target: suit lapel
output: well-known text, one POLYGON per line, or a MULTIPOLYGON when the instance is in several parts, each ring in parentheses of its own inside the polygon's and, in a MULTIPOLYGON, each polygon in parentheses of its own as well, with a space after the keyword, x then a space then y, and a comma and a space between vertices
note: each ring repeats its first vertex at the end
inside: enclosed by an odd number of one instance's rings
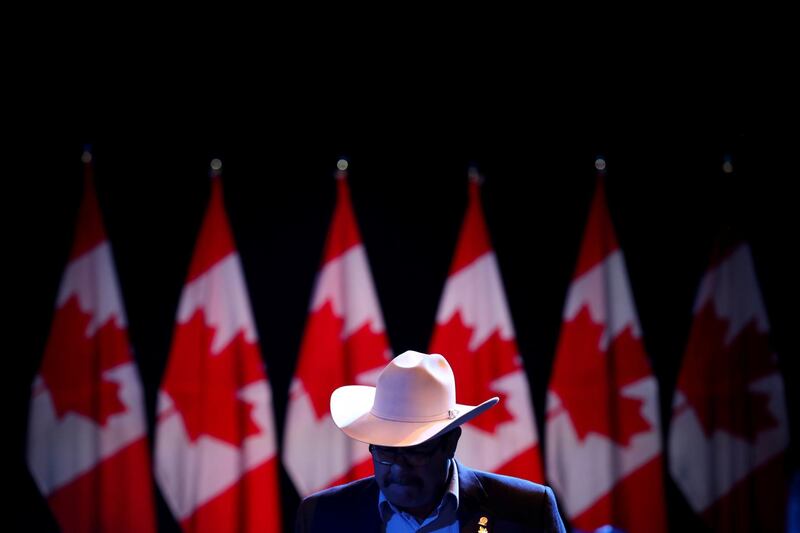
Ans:
POLYGON ((487 533, 491 533, 493 518, 486 505, 487 496, 479 480, 473 471, 457 461, 457 466, 459 478, 459 504, 458 515, 461 533, 478 533, 482 526, 487 533))
POLYGON ((358 525, 353 531, 382 531, 383 526, 378 509, 378 490, 377 482, 373 479, 367 485, 362 494, 361 501, 356 508, 362 510, 354 519, 354 523, 358 525))

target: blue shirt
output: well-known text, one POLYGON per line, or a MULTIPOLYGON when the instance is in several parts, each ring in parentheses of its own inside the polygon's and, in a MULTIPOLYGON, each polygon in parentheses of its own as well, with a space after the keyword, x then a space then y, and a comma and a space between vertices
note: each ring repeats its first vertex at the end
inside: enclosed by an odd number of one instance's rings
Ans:
POLYGON ((382 518, 386 533, 459 533, 459 523, 457 515, 459 501, 458 496, 459 492, 458 475, 455 461, 451 460, 451 466, 450 479, 447 490, 444 494, 442 500, 434 511, 421 522, 411 515, 399 509, 388 501, 380 490, 378 502, 379 513, 382 518))

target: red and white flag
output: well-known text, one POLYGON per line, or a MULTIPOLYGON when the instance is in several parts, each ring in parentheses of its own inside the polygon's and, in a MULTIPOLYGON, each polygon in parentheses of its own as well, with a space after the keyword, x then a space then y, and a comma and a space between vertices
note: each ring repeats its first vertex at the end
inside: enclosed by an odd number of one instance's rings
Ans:
POLYGON ((789 434, 783 384, 776 357, 769 345, 769 324, 759 288, 749 246, 740 242, 717 255, 701 280, 694 307, 694 318, 674 398, 669 443, 671 475, 691 506, 715 532, 747 531, 784 531, 788 485, 785 455, 789 442, 789 434))
POLYGON ((375 385, 379 373, 392 357, 366 254, 357 226, 350 198, 345 170, 337 173, 337 202, 327 237, 322 264, 316 280, 295 374, 292 382, 286 420, 283 453, 284 465, 300 495, 304 496, 321 489, 373 474, 372 464, 367 445, 348 438, 333 423, 329 410, 330 395, 337 387, 350 384, 375 385))
POLYGON ((142 387, 127 333, 127 322, 110 247, 93 187, 90 157, 87 151, 84 155, 86 174, 73 247, 60 284, 54 316, 41 365, 33 383, 29 417, 27 455, 29 467, 39 489, 46 498, 63 532, 144 532, 156 530, 146 419, 142 387))
POLYGON ((494 409, 462 426, 463 432, 458 449, 458 457, 472 467, 541 482, 543 478, 538 437, 528 381, 521 359, 496 257, 490 241, 481 205, 477 172, 470 176, 468 206, 438 311, 430 348, 430 353, 441 353, 447 358, 456 376, 458 402, 476 405, 491 396, 501 396, 501 401, 494 409))
POLYGON ((281 530, 280 500, 278 491, 276 435, 274 427, 271 391, 261 354, 240 260, 225 210, 220 177, 213 176, 210 201, 197 241, 187 280, 180 298, 170 354, 160 389, 155 443, 156 477, 167 504, 185 532, 257 532, 281 530))
POLYGON ((546 425, 546 462, 547 474, 574 529, 581 531, 592 531, 604 527, 631 533, 667 531, 663 483, 658 384, 652 373, 641 338, 641 329, 635 308, 622 252, 618 244, 606 204, 603 179, 599 176, 575 272, 568 289, 557 350, 549 386, 546 425))

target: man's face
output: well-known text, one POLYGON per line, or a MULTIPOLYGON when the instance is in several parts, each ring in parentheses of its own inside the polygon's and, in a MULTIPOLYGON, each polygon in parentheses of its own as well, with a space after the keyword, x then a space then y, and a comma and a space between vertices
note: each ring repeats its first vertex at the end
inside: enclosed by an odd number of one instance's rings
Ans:
POLYGON ((378 446, 371 446, 376 480, 385 497, 396 506, 413 513, 422 510, 425 514, 438 503, 443 493, 448 477, 450 465, 449 461, 453 456, 461 428, 457 429, 437 438, 416 446, 397 448, 378 446))

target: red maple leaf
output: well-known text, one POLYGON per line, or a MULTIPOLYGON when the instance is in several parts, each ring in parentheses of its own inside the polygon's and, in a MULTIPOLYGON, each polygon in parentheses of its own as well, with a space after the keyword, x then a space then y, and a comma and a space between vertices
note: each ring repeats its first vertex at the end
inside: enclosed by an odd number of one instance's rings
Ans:
POLYGON ((182 417, 190 439, 194 442, 200 435, 207 434, 237 446, 248 436, 259 433, 259 429, 252 418, 253 405, 238 397, 240 389, 249 384, 266 378, 258 345, 247 341, 242 330, 218 354, 211 354, 211 347, 216 330, 206 325, 203 311, 197 311, 188 322, 177 327, 163 387, 170 396, 182 417))
POLYGON ((322 307, 310 314, 301 346, 297 374, 310 398, 317 418, 320 419, 329 413, 330 394, 339 386, 356 384, 356 376, 364 372, 385 366, 388 361, 386 355, 389 351, 388 342, 384 333, 374 331, 368 321, 346 339, 342 339, 344 320, 333 312, 332 304, 329 300, 322 307))
POLYGON ((758 331, 751 321, 728 346, 724 341, 729 328, 729 322, 716 314, 709 303, 697 313, 692 327, 678 387, 694 409, 707 436, 711 436, 715 429, 721 429, 753 442, 759 432, 777 426, 778 422, 769 409, 769 395, 763 392, 755 392, 749 389, 752 382, 777 371, 776 362, 769 348, 767 335, 758 331))
POLYGON ((470 351, 469 344, 475 330, 465 324, 459 310, 448 322, 437 326, 430 348, 431 352, 444 354, 453 369, 456 382, 457 401, 464 404, 477 405, 492 396, 500 396, 501 402, 494 407, 468 423, 493 434, 499 424, 514 419, 505 406, 505 394, 491 388, 492 381, 521 368, 517 359, 518 351, 515 341, 502 339, 497 329, 474 351, 470 351))
POLYGON ((579 438, 584 439, 590 432, 604 435, 624 446, 628 445, 632 436, 650 429, 650 425, 641 414, 642 400, 621 396, 621 388, 652 374, 640 340, 633 338, 629 327, 622 331, 609 345, 606 352, 600 350, 599 341, 606 326, 592 322, 588 309, 584 307, 573 320, 563 325, 553 371, 550 387, 560 398, 572 421, 579 438))
POLYGON ((131 360, 126 330, 120 328, 114 318, 109 320, 90 337, 86 336, 87 327, 92 317, 80 309, 77 296, 72 296, 56 311, 40 369, 40 373, 52 397, 57 416, 61 418, 68 412, 78 413, 104 425, 111 415, 127 411, 119 396, 119 383, 105 380, 103 372, 131 360))

